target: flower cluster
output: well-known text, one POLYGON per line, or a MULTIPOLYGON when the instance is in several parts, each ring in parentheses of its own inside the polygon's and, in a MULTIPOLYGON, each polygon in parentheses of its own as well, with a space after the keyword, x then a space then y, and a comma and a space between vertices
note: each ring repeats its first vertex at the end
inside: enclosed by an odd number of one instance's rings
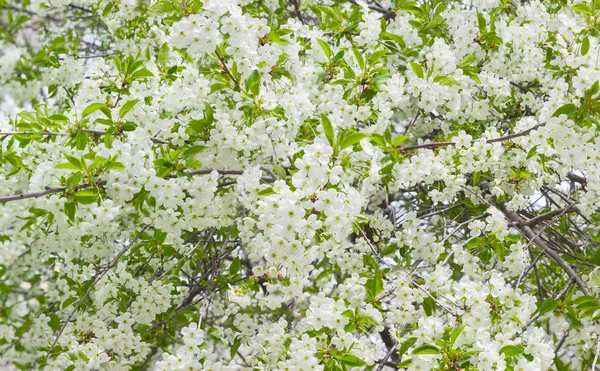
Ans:
POLYGON ((533 370, 595 368, 600 350, 600 139, 599 6, 579 1, 390 1, 108 0, 0 0, 0 363, 25 370, 356 370, 533 370))

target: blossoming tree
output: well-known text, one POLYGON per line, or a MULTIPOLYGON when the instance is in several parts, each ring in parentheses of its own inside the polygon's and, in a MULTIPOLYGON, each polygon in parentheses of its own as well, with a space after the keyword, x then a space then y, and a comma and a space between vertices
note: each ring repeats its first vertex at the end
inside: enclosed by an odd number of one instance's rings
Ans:
POLYGON ((23 370, 461 370, 596 370, 600 349, 600 119, 600 2, 595 0, 349 1, 256 0, 0 0, 0 363, 23 370))

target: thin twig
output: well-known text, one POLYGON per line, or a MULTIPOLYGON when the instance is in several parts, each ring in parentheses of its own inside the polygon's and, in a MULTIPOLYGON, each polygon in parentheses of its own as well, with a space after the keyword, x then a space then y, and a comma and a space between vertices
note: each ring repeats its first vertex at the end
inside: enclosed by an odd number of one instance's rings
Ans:
POLYGON ((390 348, 382 360, 378 361, 379 365, 376 370, 377 371, 381 371, 385 365, 387 361, 391 356, 392 354, 396 349, 399 344, 397 341, 396 341, 394 345, 390 348))
POLYGON ((239 85, 239 83, 238 81, 233 75, 227 66, 223 58, 220 54, 219 55, 218 49, 215 53, 222 65, 224 70, 227 74, 232 80, 235 84, 235 85, 239 85))
MULTIPOLYGON (((403 147, 399 145, 398 149, 403 152, 419 149, 429 149, 442 147, 453 146, 457 144, 454 142, 434 142, 432 143, 427 143, 416 145, 403 147)), ((508 135, 503 137, 488 139, 487 138, 486 143, 494 143, 501 142, 513 139, 524 136, 528 134, 532 131, 537 129, 544 124, 538 124, 528 129, 518 133, 508 135)), ((482 139, 479 139, 470 141, 471 145, 482 139)))
MULTIPOLYGON (((45 357, 46 361, 55 347, 60 337, 64 331, 66 327, 72 318, 79 309, 85 300, 89 295, 95 286, 104 276, 107 272, 115 266, 117 262, 129 249, 132 245, 136 243, 139 238, 151 225, 147 223, 141 230, 113 259, 108 265, 101 273, 97 275, 93 283, 89 287, 78 303, 72 311, 62 326, 57 335, 45 357)), ((35 361, 32 365, 32 369, 35 364, 35 361)))

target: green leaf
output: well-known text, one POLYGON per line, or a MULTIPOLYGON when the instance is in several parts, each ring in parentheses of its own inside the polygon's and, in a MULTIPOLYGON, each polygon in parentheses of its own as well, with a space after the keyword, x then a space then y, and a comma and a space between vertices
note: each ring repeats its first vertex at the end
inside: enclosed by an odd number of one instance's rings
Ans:
POLYGON ((537 154, 537 149, 538 145, 536 145, 530 149, 527 154, 526 159, 529 160, 529 159, 537 154))
POLYGON ((477 59, 475 53, 465 56, 460 62, 459 61, 458 67, 462 69, 468 66, 477 59))
POLYGON ((397 147, 409 138, 409 135, 399 135, 401 136, 396 136, 393 140, 393 146, 396 147, 397 147))
POLYGON ((102 16, 105 17, 110 13, 114 6, 114 3, 110 2, 105 7, 102 13, 102 16))
POLYGON ((130 76, 134 79, 136 79, 144 77, 153 77, 155 76, 151 71, 144 67, 138 70, 130 76))
POLYGON ((64 203, 64 210, 65 214, 70 222, 74 223, 77 205, 73 200, 70 200, 64 203))
POLYGON ((423 301, 422 305, 426 315, 429 316, 430 316, 435 312, 436 304, 434 300, 430 297, 426 297, 423 301))
POLYGON ((413 350, 412 355, 416 355, 435 354, 440 354, 440 349, 432 345, 426 344, 419 347, 418 347, 413 350))
POLYGON ((74 296, 72 296, 68 298, 62 303, 61 309, 64 309, 70 306, 70 305, 78 300, 78 298, 74 296))
POLYGON ((192 157, 197 154, 202 152, 209 148, 208 146, 200 145, 195 145, 188 148, 182 152, 183 159, 184 158, 188 158, 192 157))
POLYGON ((590 46, 590 42, 588 37, 585 37, 582 42, 581 47, 581 55, 584 56, 588 53, 590 46))
POLYGON ((477 17, 478 25, 479 28, 482 33, 486 32, 487 28, 486 20, 485 19, 481 13, 477 13, 477 17))
POLYGON ((82 172, 78 172, 73 174, 67 178, 66 185, 67 191, 71 191, 75 189, 79 184, 81 180, 82 176, 82 172))
POLYGON ((371 53, 371 54, 369 57, 369 64, 370 66, 374 66, 379 60, 388 54, 388 51, 384 49, 383 50, 379 50, 375 52, 371 53))
POLYGON ((367 290, 368 295, 373 299, 376 299, 379 294, 383 291, 383 280, 381 276, 377 274, 375 276, 367 280, 365 286, 367 290))
POLYGON ((275 194, 275 192, 272 187, 269 187, 263 190, 258 192, 258 196, 266 196, 270 195, 275 194))
POLYGON ((69 155, 65 154, 65 158, 75 167, 80 170, 84 168, 84 167, 81 160, 69 155))
POLYGON ((593 13, 592 10, 588 4, 584 3, 580 3, 572 6, 571 5, 571 9, 575 10, 575 11, 580 13, 584 15, 590 16, 594 14, 593 13))
POLYGON ((33 113, 25 111, 21 111, 23 112, 18 113, 19 118, 20 117, 27 122, 32 123, 37 123, 37 119, 35 115, 33 113))
POLYGON ((176 250, 169 244, 165 244, 161 246, 162 251, 162 255, 163 255, 166 257, 176 256, 177 254, 177 250, 176 250))
POLYGON ((286 178, 286 169, 281 166, 277 165, 273 165, 273 170, 281 180, 286 178))
POLYGON ((361 70, 364 70, 365 64, 363 56, 357 48, 353 48, 352 50, 354 54, 358 64, 361 70))
POLYGON ((50 321, 48 323, 49 326, 52 330, 57 331, 61 328, 61 323, 59 317, 54 313, 52 313, 48 315, 50 317, 50 321))
POLYGON ((65 169, 78 171, 82 169, 81 168, 70 163, 60 163, 62 164, 58 164, 54 167, 57 169, 65 169))
POLYGON ((564 114, 565 115, 569 116, 577 111, 577 107, 574 104, 570 103, 564 105, 558 109, 554 112, 553 117, 557 117, 564 114))
POLYGON ((353 133, 344 137, 340 145, 340 151, 361 141, 362 139, 367 138, 371 135, 363 133, 353 133))
POLYGON ((592 264, 600 266, 600 249, 599 247, 589 260, 592 264))
POLYGON ((551 311, 558 306, 558 302, 553 298, 547 298, 541 305, 539 309, 539 313, 542 315, 551 311))
POLYGON ((86 148, 89 139, 87 134, 85 132, 79 131, 75 134, 76 149, 80 150, 84 150, 86 148))
POLYGON ((321 123, 323 130, 324 133, 329 142, 332 147, 334 146, 335 139, 334 132, 331 122, 325 114, 321 114, 321 123))
POLYGON ((85 190, 80 190, 75 193, 74 196, 75 199, 78 203, 86 205, 95 202, 99 195, 95 193, 85 190))
POLYGON ((241 338, 236 338, 230 349, 230 357, 233 359, 235 356, 241 344, 241 338))
POLYGON ((161 46, 158 53, 157 58, 157 64, 163 68, 167 66, 169 49, 168 43, 164 42, 161 46))
POLYGON ((241 267, 241 261, 239 257, 236 257, 231 264, 229 268, 229 274, 232 276, 237 275, 241 267))
POLYGON ((88 116, 94 112, 100 109, 105 107, 107 108, 106 104, 100 103, 94 103, 85 108, 82 114, 82 118, 84 118, 88 116))
POLYGON ((162 245, 166 239, 168 233, 158 229, 156 229, 154 235, 154 241, 155 241, 157 245, 162 245))
POLYGON ((454 328, 452 332, 451 331, 450 336, 449 341, 450 339, 450 345, 453 346, 455 342, 458 337, 462 332, 466 326, 462 325, 457 326, 459 327, 454 328))
POLYGON ((582 328, 582 324, 576 311, 573 307, 569 306, 566 306, 566 312, 563 312, 563 314, 571 325, 572 326, 576 329, 578 329, 582 328))
POLYGON ((246 91, 250 93, 254 97, 258 95, 260 90, 260 84, 261 78, 260 74, 258 70, 253 70, 249 77, 245 82, 246 91))
POLYGON ((177 9, 173 6, 173 1, 164 0, 160 0, 155 3, 149 8, 148 13, 151 15, 160 15, 162 16, 173 12, 177 9))
POLYGON ((359 358, 351 354, 346 354, 340 358, 341 363, 347 366, 352 367, 359 367, 365 365, 365 362, 359 358))
POLYGON ((408 349, 417 341, 417 338, 415 337, 411 337, 404 341, 398 349, 398 355, 401 359, 404 353, 405 354, 408 349))
POLYGON ((384 32, 380 35, 383 40, 389 40, 393 41, 398 44, 399 47, 403 49, 407 47, 402 37, 398 35, 386 32, 384 32))
POLYGON ((332 55, 332 52, 328 44, 324 41, 320 39, 317 39, 317 43, 320 45, 328 59, 330 59, 332 55))
POLYGON ((587 90, 585 96, 591 97, 597 94, 600 89, 600 85, 599 81, 595 81, 592 85, 588 91, 587 90))
POLYGON ((364 254, 366 255, 363 255, 362 259, 365 266, 370 268, 372 271, 376 271, 376 273, 379 269, 379 267, 376 261, 372 256, 368 255, 364 254))
POLYGON ((511 345, 507 345, 503 347, 502 347, 498 353, 503 354, 507 357, 511 357, 519 355, 524 353, 524 351, 522 347, 511 345))
POLYGON ((414 62, 410 62, 410 65, 412 69, 419 78, 424 78, 424 70, 422 66, 421 65, 414 62))
POLYGON ((133 99, 135 100, 130 100, 125 103, 119 110, 119 119, 121 119, 125 117, 127 113, 133 109, 136 104, 141 100, 138 99, 133 99))
POLYGON ((580 304, 588 302, 592 302, 596 300, 597 299, 593 296, 582 296, 575 299, 571 302, 574 304, 580 304))
POLYGON ((569 365, 565 365, 563 361, 557 356, 554 359, 554 364, 557 370, 558 371, 569 371, 572 369, 569 367, 566 366, 570 366, 570 363, 569 365))
POLYGON ((112 162, 108 164, 105 169, 108 170, 124 170, 126 169, 125 165, 119 162, 112 162))
POLYGON ((65 116, 60 114, 55 114, 48 117, 50 120, 57 121, 62 121, 66 122, 70 120, 65 116))

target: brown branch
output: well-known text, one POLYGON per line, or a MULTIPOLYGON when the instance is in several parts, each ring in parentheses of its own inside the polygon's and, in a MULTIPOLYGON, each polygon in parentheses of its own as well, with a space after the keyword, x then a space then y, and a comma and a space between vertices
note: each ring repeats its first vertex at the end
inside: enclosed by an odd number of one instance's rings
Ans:
POLYGON ((567 174, 567 178, 572 181, 584 185, 588 184, 587 183, 587 181, 585 177, 581 176, 571 172, 567 174))
POLYGON ((539 215, 536 217, 523 221, 520 225, 527 226, 534 226, 542 222, 553 218, 556 216, 561 216, 568 213, 572 212, 576 212, 580 209, 575 205, 573 204, 560 209, 556 209, 551 211, 544 214, 539 215))
MULTIPOLYGON (((57 187, 55 188, 47 188, 42 191, 6 196, 0 196, 0 203, 3 203, 18 200, 32 198, 42 197, 49 194, 58 193, 66 191, 68 187, 57 187)), ((72 190, 76 191, 81 189, 88 188, 94 186, 104 186, 107 182, 103 180, 96 183, 84 183, 77 186, 72 190)))
POLYGON ((540 248, 543 253, 547 255, 557 263, 561 267, 571 280, 573 280, 585 295, 590 295, 590 291, 585 284, 569 264, 564 260, 560 254, 548 246, 543 239, 538 236, 542 233, 536 233, 532 228, 527 225, 522 225, 527 221, 515 212, 507 211, 503 205, 498 205, 498 208, 506 215, 508 219, 517 224, 520 231, 528 240, 540 248))
MULTIPOLYGON (((53 188, 46 188, 46 190, 7 196, 0 196, 0 204, 13 201, 31 198, 36 198, 45 196, 49 194, 60 193, 66 191, 68 187, 57 187, 53 188)), ((190 176, 199 175, 206 175, 216 171, 222 175, 242 175, 245 170, 228 170, 206 169, 200 169, 184 172, 184 175, 190 176)), ((74 191, 95 186, 103 186, 107 184, 106 180, 101 180, 95 183, 84 183, 77 186, 73 189, 74 191)), ((260 179, 266 182, 272 182, 276 180, 275 178, 265 176, 260 179)), ((177 174, 169 174, 167 178, 177 178, 177 174)))
POLYGON ((70 135, 66 133, 45 132, 0 132, 0 136, 24 135, 39 135, 37 134, 44 136, 55 136, 70 135))
MULTIPOLYGON (((568 284, 558 293, 554 296, 554 300, 558 301, 559 300, 566 294, 573 284, 573 280, 570 280, 568 284)), ((521 332, 522 333, 523 332, 544 313, 540 312, 539 312, 527 322, 521 332)))
MULTIPOLYGON (((67 136, 72 134, 67 133, 45 132, 0 132, 0 136, 24 135, 32 135, 53 136, 67 136)), ((82 132, 95 135, 106 135, 108 132, 93 130, 84 129, 80 131, 82 132)), ((157 144, 168 144, 168 142, 157 138, 151 137, 151 141, 157 144)), ((123 135, 122 134, 117 135, 123 135)))
POLYGON ((393 362, 398 363, 400 362, 399 354, 396 350, 398 342, 393 339, 391 333, 391 328, 385 327, 383 331, 379 332, 380 337, 388 349, 388 354, 387 352, 386 356, 378 363, 383 364, 391 357, 393 362))
POLYGON ((301 11, 300 6, 299 0, 291 0, 294 7, 295 12, 298 19, 302 24, 306 24, 301 11))
POLYGON ((379 364, 376 370, 376 371, 380 371, 383 370, 384 366, 386 365, 387 361, 392 355, 396 350, 396 347, 397 349, 399 343, 397 341, 388 351, 382 360, 378 361, 379 364))
MULTIPOLYGON (((420 149, 429 149, 442 147, 453 146, 457 143, 453 142, 433 142, 431 143, 426 143, 422 144, 403 147, 399 145, 398 149, 403 152, 420 149)), ((510 140, 527 135, 532 131, 537 129, 544 124, 538 124, 524 131, 497 138, 494 138, 486 140, 486 143, 495 143, 510 140)), ((474 144, 479 140, 473 140, 469 143, 474 144)))
POLYGON ((219 53, 218 51, 215 51, 215 53, 219 60, 224 70, 227 74, 232 80, 235 84, 235 85, 239 85, 239 83, 238 81, 233 75, 227 66, 223 58, 219 53))

